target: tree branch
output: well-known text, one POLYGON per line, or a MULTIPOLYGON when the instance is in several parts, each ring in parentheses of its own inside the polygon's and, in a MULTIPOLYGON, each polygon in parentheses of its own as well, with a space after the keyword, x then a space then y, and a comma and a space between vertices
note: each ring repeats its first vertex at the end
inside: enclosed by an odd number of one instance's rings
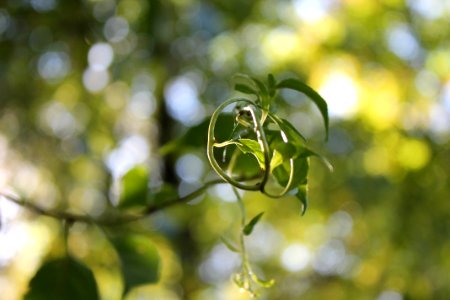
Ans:
POLYGON ((138 214, 131 214, 121 213, 118 217, 107 216, 95 218, 85 215, 71 213, 63 211, 53 210, 48 210, 34 203, 18 197, 1 192, 0 193, 0 197, 2 197, 37 214, 47 216, 52 218, 69 222, 79 222, 107 226, 113 226, 128 223, 139 220, 168 207, 178 204, 187 202, 199 196, 207 190, 211 186, 225 182, 221 179, 217 179, 206 182, 204 185, 193 192, 183 197, 173 199, 154 206, 149 206, 142 212, 138 214))

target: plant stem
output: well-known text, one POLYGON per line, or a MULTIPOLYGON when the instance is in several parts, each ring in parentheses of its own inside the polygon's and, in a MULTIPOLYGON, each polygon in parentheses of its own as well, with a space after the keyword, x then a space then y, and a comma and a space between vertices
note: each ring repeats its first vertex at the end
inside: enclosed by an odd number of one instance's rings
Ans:
POLYGON ((245 242, 244 229, 246 225, 246 212, 245 205, 242 198, 239 194, 237 189, 233 186, 233 191, 235 194, 237 199, 241 214, 241 227, 239 240, 240 242, 240 250, 242 262, 242 273, 241 273, 243 281, 243 288, 249 292, 252 297, 256 295, 252 287, 252 280, 251 276, 252 272, 248 258, 248 254, 246 249, 245 242))

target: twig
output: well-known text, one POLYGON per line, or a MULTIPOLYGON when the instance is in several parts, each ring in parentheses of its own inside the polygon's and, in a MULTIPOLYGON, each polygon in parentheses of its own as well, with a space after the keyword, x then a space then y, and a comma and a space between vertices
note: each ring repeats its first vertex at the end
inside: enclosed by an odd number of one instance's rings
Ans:
POLYGON ((222 183, 224 183, 222 179, 217 179, 206 182, 204 185, 193 192, 183 197, 173 199, 154 206, 149 206, 142 212, 138 214, 129 214, 123 213, 116 217, 106 216, 98 218, 94 218, 89 216, 62 211, 46 209, 30 201, 8 194, 0 192, 0 196, 14 203, 38 214, 65 221, 69 223, 78 222, 107 226, 112 226, 119 225, 139 220, 168 207, 178 204, 187 202, 199 196, 207 190, 210 186, 222 183))

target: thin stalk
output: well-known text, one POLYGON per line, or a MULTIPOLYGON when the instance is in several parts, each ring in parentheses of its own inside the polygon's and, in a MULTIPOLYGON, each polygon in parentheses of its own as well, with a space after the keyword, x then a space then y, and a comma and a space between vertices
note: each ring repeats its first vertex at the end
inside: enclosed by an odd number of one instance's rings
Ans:
POLYGON ((246 225, 246 212, 245 205, 243 201, 236 188, 233 186, 233 191, 236 196, 238 204, 240 209, 241 217, 241 224, 239 242, 242 264, 242 271, 240 275, 243 284, 242 288, 248 292, 249 292, 252 297, 254 297, 257 295, 253 289, 253 284, 252 272, 245 243, 244 229, 246 225))

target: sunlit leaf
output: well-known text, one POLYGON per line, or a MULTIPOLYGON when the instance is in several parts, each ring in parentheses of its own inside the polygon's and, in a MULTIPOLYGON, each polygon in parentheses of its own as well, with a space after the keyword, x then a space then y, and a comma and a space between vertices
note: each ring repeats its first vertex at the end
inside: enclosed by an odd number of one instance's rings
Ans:
POLYGON ((98 300, 99 296, 96 282, 92 271, 83 264, 72 257, 65 257, 49 261, 43 264, 29 283, 29 290, 24 297, 25 300, 59 300, 63 299, 68 300, 98 300))
POLYGON ((159 281, 160 267, 160 258, 156 248, 148 236, 132 234, 110 239, 119 256, 124 283, 125 287, 124 294, 134 287, 145 284, 155 283, 159 281))
POLYGON ((223 237, 220 238, 223 243, 229 250, 233 252, 238 253, 240 252, 235 244, 230 241, 227 239, 223 237))
POLYGON ((293 79, 289 79, 283 80, 277 84, 277 88, 281 89, 282 88, 286 88, 298 91, 308 96, 310 100, 314 102, 318 108, 323 118, 325 127, 326 139, 328 138, 329 124, 328 113, 328 109, 326 101, 313 89, 299 80, 293 79))
POLYGON ((236 142, 236 144, 239 149, 244 153, 248 153, 254 155, 257 159, 262 169, 263 167, 264 169, 264 153, 262 152, 260 144, 256 141, 251 139, 239 139, 237 144, 236 142))
POLYGON ((265 288, 269 288, 273 286, 275 284, 275 280, 273 279, 268 280, 264 280, 258 277, 256 274, 252 273, 251 274, 252 280, 257 283, 261 286, 265 288))
POLYGON ((243 277, 241 273, 236 273, 238 274, 234 274, 233 279, 234 283, 240 288, 244 288, 244 281, 243 277))
POLYGON ((121 192, 118 207, 120 208, 141 207, 145 207, 148 203, 147 199, 148 195, 148 188, 149 174, 147 169, 143 166, 136 166, 128 171, 121 179, 121 192))
POLYGON ((270 169, 272 170, 283 163, 284 159, 283 155, 278 151, 276 149, 273 151, 273 155, 270 164, 270 169))
POLYGON ((236 145, 241 152, 245 154, 252 154, 257 160, 261 168, 264 169, 264 153, 262 152, 260 144, 256 141, 251 139, 239 139, 237 140, 230 140, 222 143, 218 143, 214 146, 217 147, 225 147, 231 145, 236 145))
POLYGON ((246 235, 250 235, 252 232, 254 228, 254 227, 259 221, 264 213, 265 212, 262 212, 260 213, 250 220, 250 221, 243 229, 243 233, 246 235))
POLYGON ((295 157, 296 153, 296 148, 293 144, 285 142, 282 137, 279 131, 266 131, 266 136, 269 141, 269 146, 273 151, 271 160, 270 165, 271 170, 273 170, 284 162, 290 159, 295 157))

